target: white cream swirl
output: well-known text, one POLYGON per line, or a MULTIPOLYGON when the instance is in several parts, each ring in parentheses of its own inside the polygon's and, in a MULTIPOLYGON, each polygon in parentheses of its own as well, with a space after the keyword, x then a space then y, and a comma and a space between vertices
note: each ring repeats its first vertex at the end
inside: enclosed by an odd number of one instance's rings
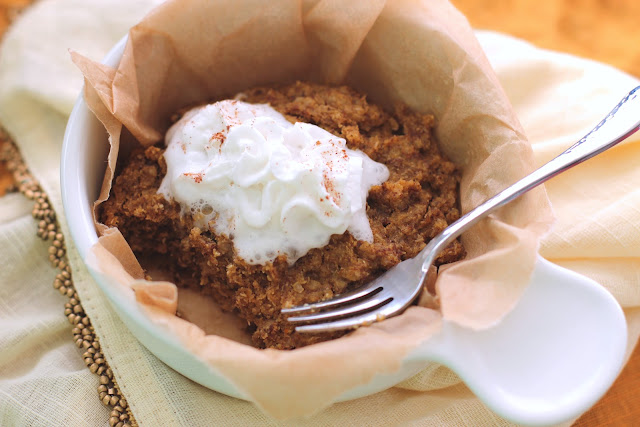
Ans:
POLYGON ((168 132, 165 140, 167 147, 164 155, 168 170, 159 190, 167 199, 179 202, 184 212, 191 212, 200 228, 209 228, 232 239, 237 254, 250 264, 265 264, 283 253, 291 264, 312 249, 326 245, 332 235, 349 231, 356 239, 372 242, 373 236, 366 214, 366 197, 371 186, 382 184, 389 176, 386 166, 372 160, 362 152, 346 149, 346 141, 314 125, 303 123, 292 124, 282 115, 267 104, 250 104, 234 100, 227 100, 189 110, 168 132))

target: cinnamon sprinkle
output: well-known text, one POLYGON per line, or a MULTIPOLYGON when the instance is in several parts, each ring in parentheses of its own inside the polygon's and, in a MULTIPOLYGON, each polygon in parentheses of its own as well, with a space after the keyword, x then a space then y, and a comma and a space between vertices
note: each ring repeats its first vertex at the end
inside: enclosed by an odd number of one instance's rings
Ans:
POLYGON ((182 175, 192 178, 196 183, 201 183, 203 178, 203 173, 196 173, 186 172, 182 175))

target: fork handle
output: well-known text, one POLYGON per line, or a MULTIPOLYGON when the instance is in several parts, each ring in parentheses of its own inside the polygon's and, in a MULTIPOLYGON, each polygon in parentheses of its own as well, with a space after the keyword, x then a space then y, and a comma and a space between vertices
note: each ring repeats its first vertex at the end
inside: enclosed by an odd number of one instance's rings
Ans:
POLYGON ((551 178, 580 163, 591 158, 624 140, 640 128, 640 85, 626 95, 601 122, 581 139, 562 153, 530 174, 489 199, 464 215, 452 224, 442 233, 431 241, 423 251, 426 256, 422 268, 423 272, 427 271, 439 253, 443 249, 461 234, 493 211, 515 199, 551 178))

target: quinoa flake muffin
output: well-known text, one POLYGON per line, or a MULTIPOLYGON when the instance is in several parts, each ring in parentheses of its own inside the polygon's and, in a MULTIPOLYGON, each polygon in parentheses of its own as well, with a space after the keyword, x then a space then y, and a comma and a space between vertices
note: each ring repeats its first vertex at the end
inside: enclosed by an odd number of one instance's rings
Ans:
MULTIPOLYGON (((283 254, 263 265, 250 263, 238 256, 231 237, 196 225, 193 215, 186 214, 179 203, 165 198, 158 190, 167 170, 163 145, 134 149, 126 159, 121 159, 109 199, 99 207, 99 221, 110 227, 117 227, 140 259, 152 258, 166 269, 178 286, 192 288, 212 297, 222 309, 236 314, 246 321, 254 343, 259 348, 291 349, 338 337, 346 333, 299 334, 280 312, 282 308, 324 300, 364 284, 405 259, 413 257, 436 235, 459 217, 458 200, 459 174, 455 166, 441 154, 433 135, 434 116, 412 112, 405 106, 398 106, 392 114, 368 102, 364 96, 346 87, 331 87, 299 82, 291 85, 277 88, 256 88, 242 93, 242 100, 251 103, 267 103, 292 122, 304 122, 314 124, 346 140, 347 148, 360 150, 389 169, 389 180, 370 188, 367 200, 366 212, 373 235, 373 243, 355 239, 349 232, 332 235, 328 244, 311 250, 291 265, 283 254)), ((464 249, 456 240, 437 258, 436 265, 457 261, 464 256, 464 249)))

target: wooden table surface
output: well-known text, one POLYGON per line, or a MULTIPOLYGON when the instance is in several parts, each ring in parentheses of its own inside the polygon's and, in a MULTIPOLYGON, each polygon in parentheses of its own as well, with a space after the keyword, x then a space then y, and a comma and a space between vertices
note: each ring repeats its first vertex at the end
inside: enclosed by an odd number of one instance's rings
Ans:
MULTIPOLYGON (((21 11, 30 4, 34 0, 0 0, 0 36, 4 33, 10 24, 10 21, 21 11)), ((5 164, 0 160, 0 196, 3 196, 6 192, 8 188, 12 187, 13 183, 12 177, 8 172, 5 164)))
MULTIPOLYGON (((640 1, 634 0, 453 0, 454 4, 464 13, 475 28, 501 31, 528 40, 541 47, 567 52, 611 64, 640 78, 640 1)), ((577 421, 574 427, 617 426, 640 426, 640 385, 640 347, 637 347, 629 362, 618 379, 603 399, 577 421)), ((5 31, 12 17, 32 0, 0 0, 0 34, 5 31)), ((0 197, 13 182, 4 165, 0 161, 0 197)))

